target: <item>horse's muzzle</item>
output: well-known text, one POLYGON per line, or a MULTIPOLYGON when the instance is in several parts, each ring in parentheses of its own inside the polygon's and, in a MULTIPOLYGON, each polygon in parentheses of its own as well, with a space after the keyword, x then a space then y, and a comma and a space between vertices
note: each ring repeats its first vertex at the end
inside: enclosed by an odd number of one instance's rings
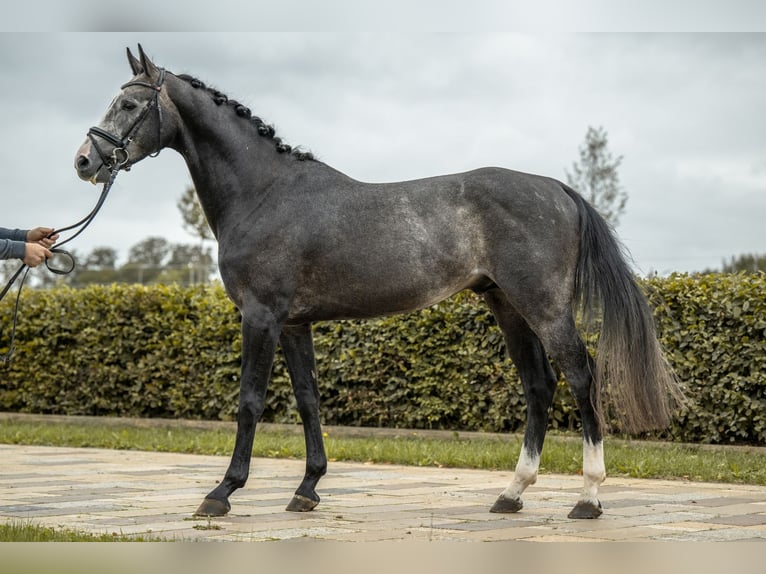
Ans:
POLYGON ((109 171, 93 148, 90 141, 86 141, 80 148, 75 157, 74 166, 79 177, 94 184, 103 183, 107 181, 109 176, 109 171))

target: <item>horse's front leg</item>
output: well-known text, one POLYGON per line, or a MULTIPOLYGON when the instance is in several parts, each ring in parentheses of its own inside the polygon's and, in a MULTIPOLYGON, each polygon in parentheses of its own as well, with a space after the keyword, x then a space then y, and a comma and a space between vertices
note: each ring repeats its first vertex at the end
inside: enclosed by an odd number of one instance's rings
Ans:
POLYGON ((221 483, 209 493, 194 514, 200 516, 224 516, 230 509, 229 497, 235 490, 244 486, 248 478, 256 425, 264 410, 266 392, 270 376, 280 328, 272 313, 263 306, 248 312, 243 310, 242 331, 242 370, 240 388, 237 435, 230 465, 221 483))
POLYGON ((323 441, 319 415, 319 396, 313 343, 310 324, 297 326, 285 327, 280 337, 280 341, 286 360, 300 416, 303 423, 307 456, 306 461, 306 473, 292 500, 287 507, 288 511, 304 512, 312 510, 321 501, 315 489, 318 482, 327 471, 327 461, 323 441))

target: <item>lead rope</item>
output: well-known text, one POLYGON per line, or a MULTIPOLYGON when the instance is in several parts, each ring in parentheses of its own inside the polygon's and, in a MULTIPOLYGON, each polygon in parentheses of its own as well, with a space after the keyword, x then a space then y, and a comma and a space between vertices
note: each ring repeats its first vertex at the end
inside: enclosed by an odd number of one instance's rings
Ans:
MULTIPOLYGON (((48 237, 80 227, 72 236, 58 243, 58 246, 50 249, 52 253, 68 257, 71 263, 67 268, 61 269, 50 266, 48 259, 44 260, 48 270, 55 274, 62 275, 70 274, 75 269, 75 258, 70 252, 59 248, 76 238, 89 226, 103 205, 120 169, 119 164, 111 170, 109 178, 103 187, 99 198, 93 210, 81 220, 74 224, 51 232, 48 237)), ((11 332, 9 350, 0 356, 2 363, 9 364, 15 349, 15 340, 20 298, 30 267, 23 263, 18 269, 0 293, 0 302, 4 298, 15 282, 21 275, 21 280, 19 285, 14 308, 11 332)))

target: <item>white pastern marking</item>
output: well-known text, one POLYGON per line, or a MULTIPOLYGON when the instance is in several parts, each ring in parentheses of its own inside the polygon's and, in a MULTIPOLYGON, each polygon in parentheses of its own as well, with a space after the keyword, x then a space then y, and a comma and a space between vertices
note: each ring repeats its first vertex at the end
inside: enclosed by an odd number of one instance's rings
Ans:
POLYGON ((539 453, 529 452, 523 445, 519 457, 516 467, 513 480, 503 493, 503 496, 508 499, 519 499, 526 488, 536 482, 540 459, 539 453))
POLYGON ((582 495, 579 499, 584 502, 589 502, 598 505, 598 491, 601 484, 606 478, 603 448, 603 441, 593 443, 588 440, 583 440, 583 468, 584 486, 582 495))

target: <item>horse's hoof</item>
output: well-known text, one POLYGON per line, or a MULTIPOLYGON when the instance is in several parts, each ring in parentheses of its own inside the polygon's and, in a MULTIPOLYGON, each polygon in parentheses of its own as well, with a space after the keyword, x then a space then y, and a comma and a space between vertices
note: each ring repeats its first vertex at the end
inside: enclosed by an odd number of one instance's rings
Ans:
POLYGON ((199 508, 195 511, 194 516, 207 517, 225 516, 231 509, 230 503, 226 500, 221 500, 209 498, 205 498, 199 508))
POLYGON ((579 501, 568 515, 568 518, 573 519, 594 519, 599 517, 602 513, 602 507, 599 501, 597 506, 591 502, 583 501, 579 501))
POLYGON ((318 505, 319 501, 297 494, 296 493, 288 505, 287 504, 286 510, 292 512, 307 512, 313 510, 318 505))
POLYGON ((514 499, 507 498, 501 494, 490 509, 490 513, 513 513, 517 512, 523 508, 523 503, 520 498, 514 499))

